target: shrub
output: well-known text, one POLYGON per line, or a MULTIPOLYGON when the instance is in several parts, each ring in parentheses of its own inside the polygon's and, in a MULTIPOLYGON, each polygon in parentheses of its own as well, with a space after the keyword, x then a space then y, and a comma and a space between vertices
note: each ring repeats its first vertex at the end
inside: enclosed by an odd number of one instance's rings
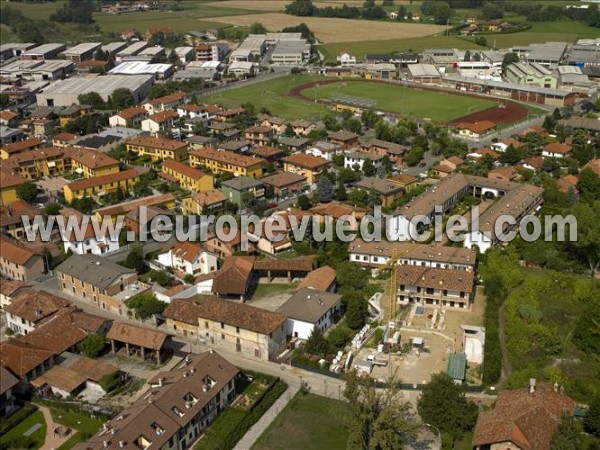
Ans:
POLYGON ((6 433, 10 430, 18 425, 38 410, 37 406, 32 404, 28 404, 23 407, 7 418, 0 421, 0 436, 6 433))

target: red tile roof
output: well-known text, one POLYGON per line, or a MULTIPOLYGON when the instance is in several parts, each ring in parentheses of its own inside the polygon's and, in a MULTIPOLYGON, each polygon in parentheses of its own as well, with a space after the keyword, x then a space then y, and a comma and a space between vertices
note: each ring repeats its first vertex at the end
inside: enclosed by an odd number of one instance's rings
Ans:
POLYGON ((165 122, 170 119, 174 119, 179 117, 176 111, 170 110, 165 110, 149 116, 149 119, 157 123, 161 123, 165 122))
POLYGON ((152 148, 156 148, 168 150, 175 150, 179 149, 183 147, 187 147, 187 143, 170 139, 145 136, 137 136, 126 141, 126 144, 137 146, 152 148))
POLYGON ((36 253, 18 242, 0 234, 0 257, 4 258, 13 263, 19 265, 25 265, 30 259, 36 255, 36 253))
POLYGON ((145 115, 149 114, 147 110, 141 107, 130 107, 132 108, 127 108, 118 112, 117 115, 126 120, 130 119, 137 116, 145 115))
POLYGON ((2 149, 10 155, 10 154, 37 147, 43 144, 43 141, 37 138, 29 139, 17 142, 4 146, 2 149))
POLYGON ((140 327, 121 322, 114 322, 106 335, 107 339, 130 344, 137 346, 141 346, 147 349, 160 350, 169 336, 168 334, 155 330, 140 327))
POLYGON ((16 339, 12 339, 0 343, 0 363, 16 375, 22 378, 28 373, 48 360, 53 358, 55 352, 32 345, 29 345, 16 339))
POLYGON ((496 124, 493 122, 488 120, 485 120, 472 123, 466 122, 460 123, 456 126, 460 129, 467 129, 474 133, 481 133, 488 130, 495 128, 496 124))
POLYGON ((317 170, 327 166, 327 165, 331 164, 331 161, 325 159, 317 156, 306 154, 298 153, 281 159, 282 161, 289 164, 312 170, 317 170))
POLYGON ((190 178, 194 180, 198 180, 208 175, 205 174, 205 173, 186 164, 170 158, 163 161, 162 167, 169 169, 182 175, 190 178))
POLYGON ((66 185, 73 191, 77 191, 87 189, 98 186, 108 183, 116 182, 133 179, 139 176, 138 170, 133 169, 129 169, 124 171, 123 171, 101 176, 88 179, 84 179, 73 182, 66 185))
POLYGON ((154 106, 158 106, 160 105, 174 103, 183 101, 187 95, 183 92, 178 92, 172 94, 154 99, 149 101, 150 104, 154 106))
POLYGON ((234 165, 238 167, 250 167, 258 164, 262 164, 266 161, 261 158, 247 156, 225 150, 217 150, 211 147, 202 147, 204 148, 194 149, 189 152, 190 155, 193 155, 201 159, 206 159, 225 163, 234 165))

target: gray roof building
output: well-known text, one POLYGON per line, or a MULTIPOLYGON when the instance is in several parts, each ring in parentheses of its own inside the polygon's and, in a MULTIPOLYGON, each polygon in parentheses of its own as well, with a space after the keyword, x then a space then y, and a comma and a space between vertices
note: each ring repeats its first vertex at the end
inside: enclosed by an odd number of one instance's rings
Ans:
POLYGON ((334 293, 320 291, 309 288, 304 288, 293 294, 283 305, 278 308, 277 312, 285 315, 292 319, 298 320, 303 322, 312 323, 318 322, 328 311, 340 304, 342 296, 334 293))
POLYGON ((93 254, 86 254, 82 255, 74 254, 67 260, 58 266, 56 270, 72 277, 99 288, 107 288, 122 275, 133 274, 136 270, 126 268, 107 259, 93 254))

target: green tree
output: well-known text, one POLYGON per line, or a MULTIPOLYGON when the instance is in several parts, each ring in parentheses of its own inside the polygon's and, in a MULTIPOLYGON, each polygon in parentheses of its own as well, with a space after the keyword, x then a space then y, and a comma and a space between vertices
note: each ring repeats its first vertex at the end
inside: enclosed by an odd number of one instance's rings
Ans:
POLYGON ((2 108, 7 107, 10 103, 10 99, 9 95, 5 94, 0 94, 0 108, 2 108))
POLYGON ((309 199, 305 194, 301 194, 298 198, 297 202, 298 206, 301 210, 305 211, 311 208, 311 203, 309 199))
POLYGON ((94 201, 91 197, 87 197, 77 198, 72 201, 70 205, 72 207, 76 210, 84 214, 90 214, 94 206, 94 201))
POLYGON ((366 320, 368 313, 368 306, 366 300, 359 294, 356 295, 346 294, 346 310, 345 319, 348 327, 354 330, 358 330, 362 328, 366 322, 366 320))
POLYGON ((100 385, 105 392, 109 393, 116 389, 122 385, 124 381, 119 372, 120 371, 115 371, 115 372, 107 374, 101 377, 100 381, 100 385))
POLYGON ((89 335, 77 344, 76 347, 79 352, 85 356, 89 358, 94 358, 101 354, 106 344, 106 339, 103 335, 95 334, 89 335))
POLYGON ((144 253, 143 249, 140 243, 134 243, 131 248, 131 249, 124 262, 125 267, 129 268, 134 269, 139 272, 145 268, 144 253))
POLYGON ((577 202, 571 211, 577 219, 577 240, 569 243, 589 266, 590 273, 593 277, 597 273, 600 266, 600 228, 598 225, 600 222, 600 200, 592 204, 588 204, 584 202, 577 202))
POLYGON ((96 92, 89 92, 78 95, 78 99, 79 103, 84 105, 88 105, 95 109, 106 109, 106 104, 102 97, 96 92))
POLYGON ((376 171, 376 170, 373 163, 371 159, 367 159, 363 161, 362 170, 363 174, 367 177, 371 177, 375 175, 376 171))
POLYGON ((581 194, 581 198, 589 203, 600 200, 600 178, 595 172, 588 168, 583 170, 581 172, 577 186, 581 194))
POLYGON ((250 25, 249 29, 249 33, 252 34, 266 34, 268 30, 266 28, 263 24, 259 23, 254 23, 250 25))
POLYGON ((365 288, 368 283, 368 273, 364 270, 357 263, 349 261, 344 261, 336 267, 337 279, 340 287, 352 290, 359 290, 365 288))
POLYGON ((134 106, 135 102, 133 94, 131 90, 127 88, 117 88, 111 95, 111 107, 116 110, 120 110, 128 108, 134 106))
POLYGON ((347 200, 347 198, 348 198, 346 189, 344 183, 340 182, 338 182, 337 193, 337 200, 342 202, 347 200))
POLYGON ((584 420, 584 424, 585 430, 589 433, 594 435, 600 438, 600 394, 594 397, 589 405, 589 409, 584 420))
POLYGON ((366 109, 362 112, 361 116, 361 120, 365 128, 373 128, 375 125, 380 119, 376 112, 374 110, 370 109, 366 109))
POLYGON ((503 58, 502 64, 502 68, 503 72, 506 68, 506 67, 512 64, 519 62, 520 60, 519 56, 516 53, 512 52, 508 52, 510 53, 505 54, 503 58))
POLYGON ((29 203, 33 201, 37 196, 37 187, 36 183, 32 181, 28 181, 17 186, 16 193, 18 198, 24 201, 29 203))
POLYGON ((125 301, 125 304, 129 309, 134 311, 134 314, 137 319, 144 320, 149 318, 156 314, 162 314, 162 313, 168 304, 157 299, 154 293, 150 292, 145 292, 134 296, 125 301))
POLYGON ((52 203, 46 204, 44 208, 44 213, 49 216, 57 216, 62 208, 62 206, 60 203, 54 202, 52 203))
POLYGON ((309 354, 314 355, 321 356, 325 356, 328 352, 328 344, 325 338, 321 329, 316 325, 311 332, 308 338, 305 343, 304 347, 304 351, 309 354))
POLYGON ((582 438, 582 428, 580 423, 575 421, 573 416, 568 414, 564 414, 559 425, 553 434, 550 447, 551 450, 568 450, 584 448, 582 438))
POLYGON ((194 284, 195 280, 195 279, 194 275, 190 274, 186 274, 183 279, 184 282, 188 284, 194 284))
POLYGON ((412 413, 412 408, 409 402, 403 401, 401 392, 397 383, 393 381, 388 389, 376 390, 369 378, 364 379, 357 376, 355 371, 350 371, 347 375, 344 396, 348 401, 348 407, 350 411, 349 437, 347 447, 353 449, 368 450, 391 449, 402 449, 406 441, 414 436, 419 426, 412 413))
POLYGON ((588 300, 583 314, 578 319, 574 333, 574 339, 577 344, 583 351, 600 355, 600 298, 596 297, 595 299, 593 295, 588 300))
POLYGON ((333 193, 334 189, 332 184, 328 177, 323 174, 319 177, 317 184, 317 188, 316 192, 321 202, 327 203, 331 201, 333 197, 333 193))
POLYGON ((477 406, 473 403, 467 401, 464 391, 445 373, 433 374, 428 384, 423 387, 421 395, 417 403, 417 408, 420 416, 424 422, 432 424, 440 430, 440 432, 450 435, 455 440, 463 436, 464 433, 471 430, 474 426, 477 418, 478 410, 477 406))

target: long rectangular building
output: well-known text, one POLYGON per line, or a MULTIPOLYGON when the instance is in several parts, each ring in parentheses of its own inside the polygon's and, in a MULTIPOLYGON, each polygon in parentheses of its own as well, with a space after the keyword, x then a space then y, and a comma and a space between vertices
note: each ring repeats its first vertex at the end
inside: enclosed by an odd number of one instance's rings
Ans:
POLYGON ((261 158, 248 156, 224 150, 217 150, 211 147, 203 147, 205 148, 193 149, 189 153, 191 167, 198 167, 205 166, 214 173, 232 173, 236 176, 245 176, 255 178, 262 176, 263 172, 263 165, 265 160, 261 158))

